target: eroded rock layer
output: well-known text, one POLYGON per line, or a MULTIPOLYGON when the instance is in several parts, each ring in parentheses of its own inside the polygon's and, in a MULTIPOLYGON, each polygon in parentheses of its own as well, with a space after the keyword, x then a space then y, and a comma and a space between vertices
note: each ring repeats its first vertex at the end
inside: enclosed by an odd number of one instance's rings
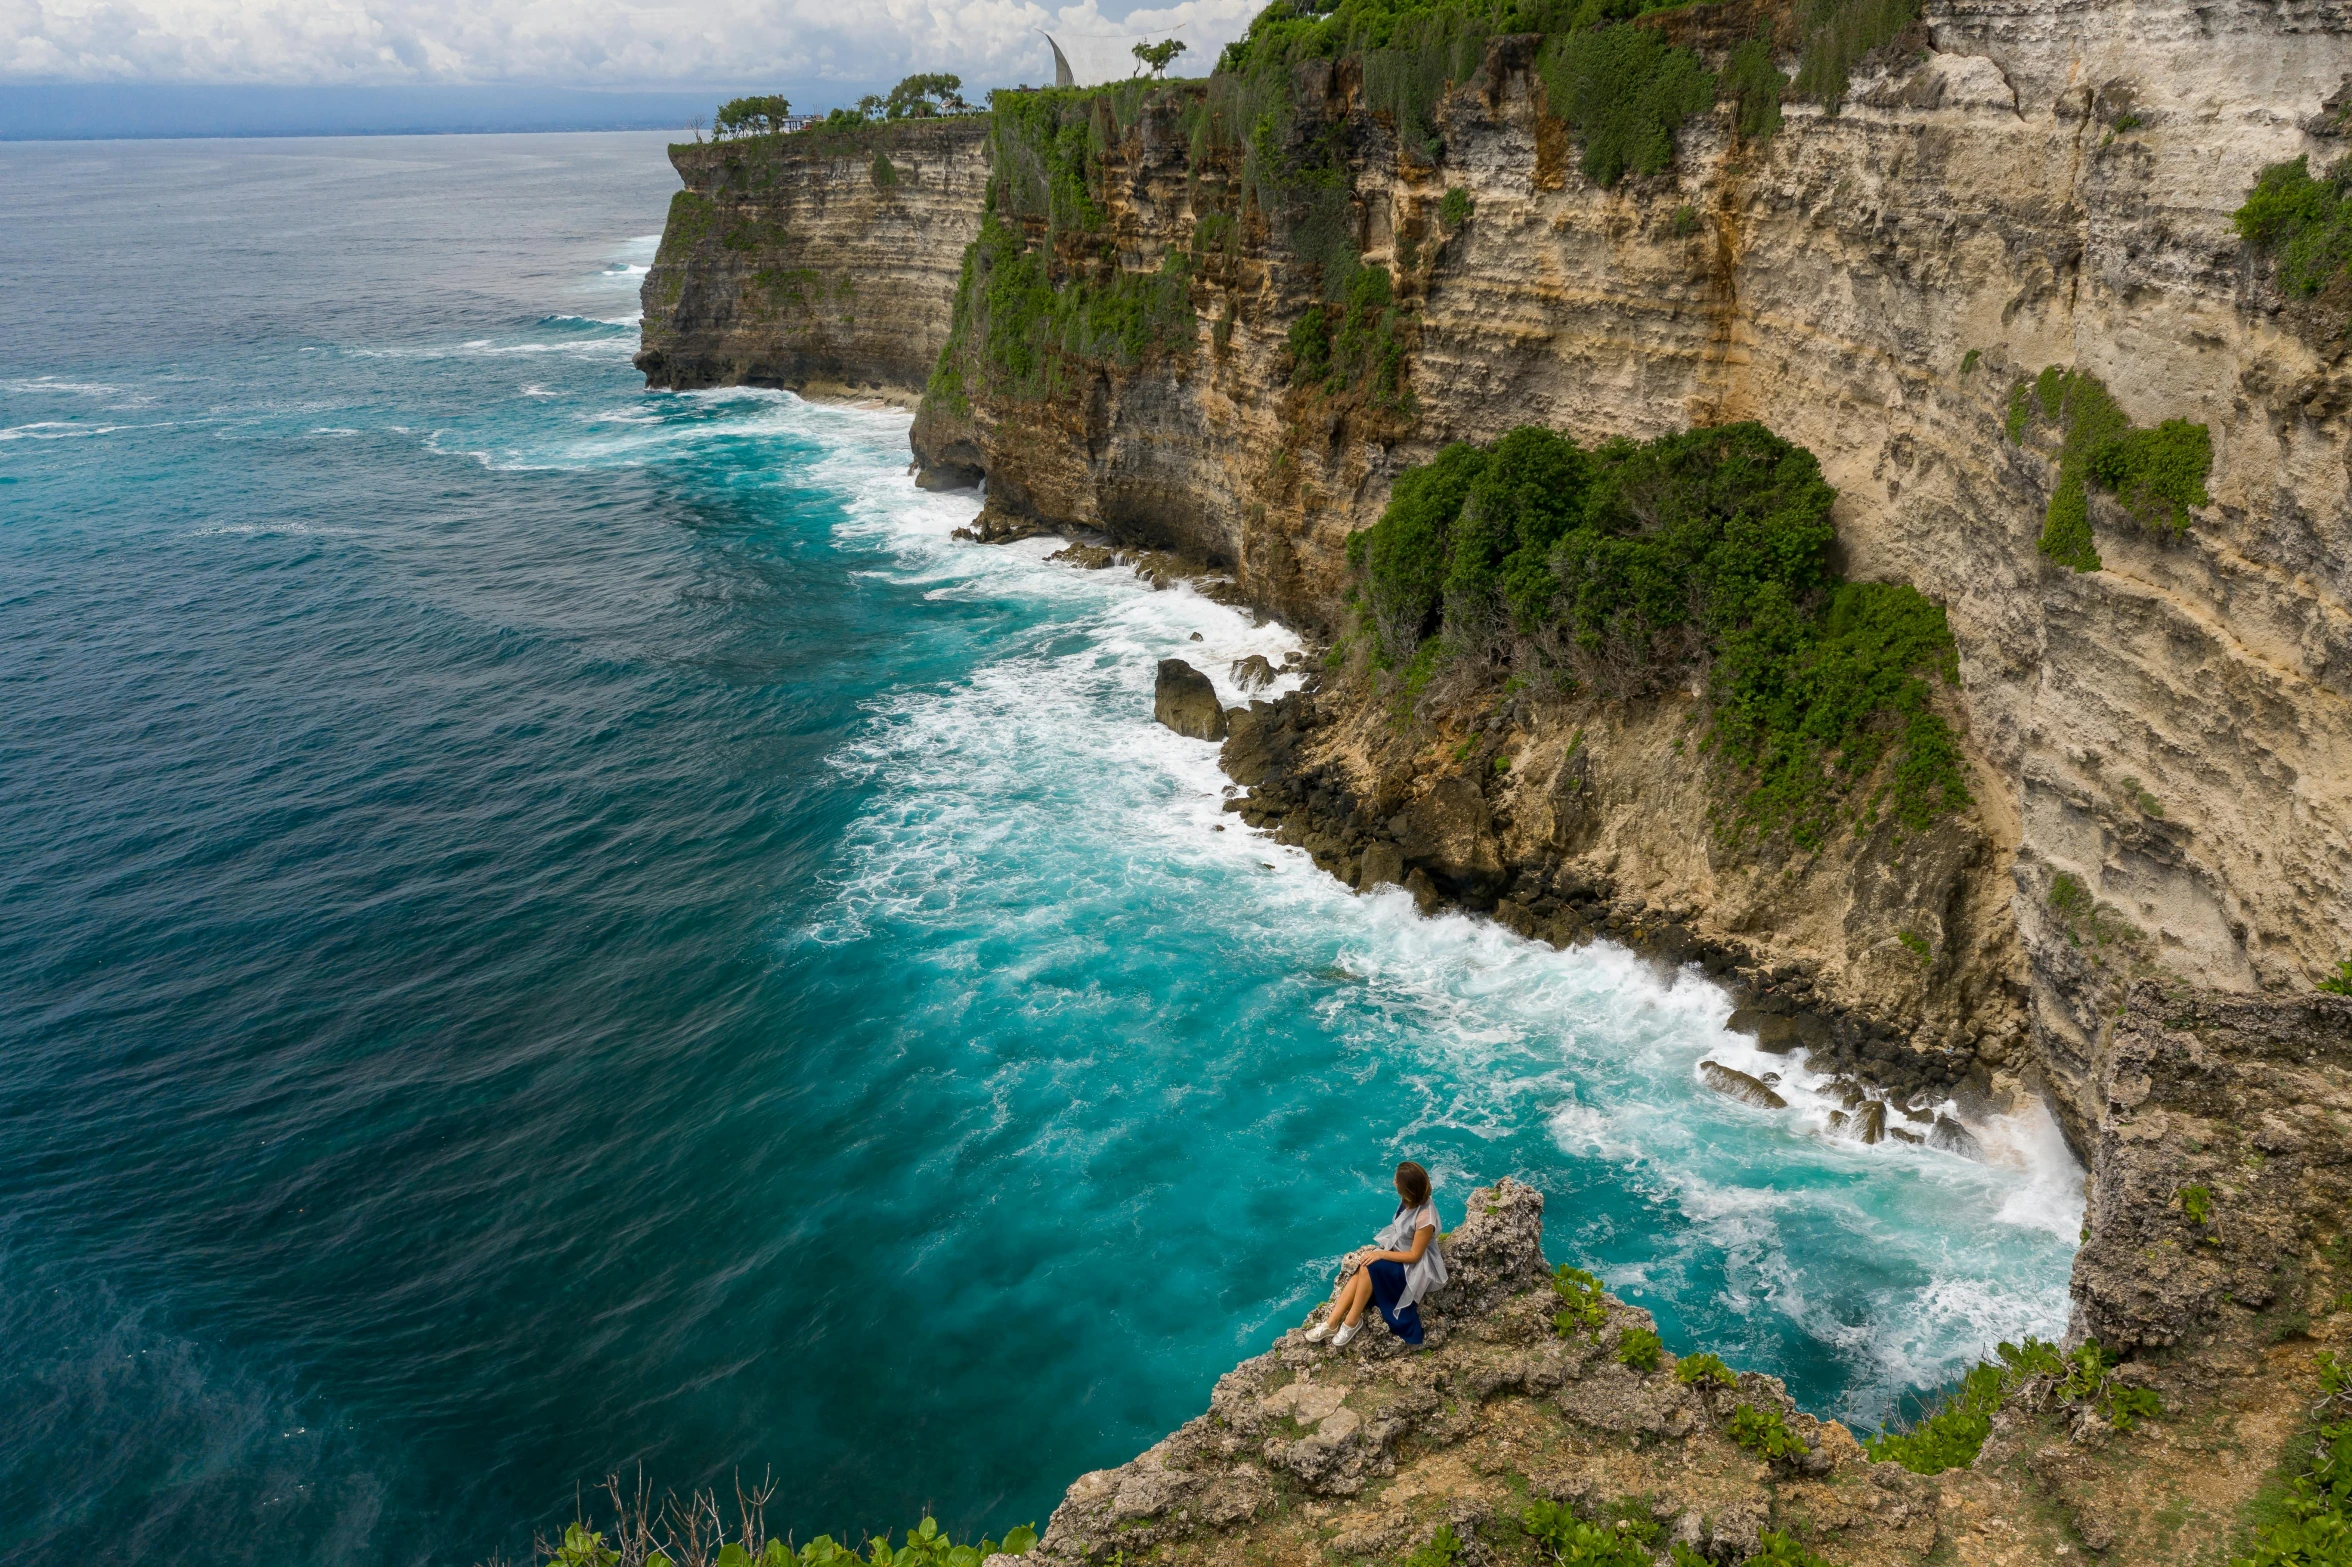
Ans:
POLYGON ((908 403, 919 397, 947 335, 955 280, 978 224, 987 176, 982 121, 909 120, 840 133, 822 132, 673 146, 670 156, 686 188, 674 196, 660 249, 642 287, 643 345, 635 363, 652 385, 680 390, 733 384, 778 387, 832 396, 878 396, 908 403))

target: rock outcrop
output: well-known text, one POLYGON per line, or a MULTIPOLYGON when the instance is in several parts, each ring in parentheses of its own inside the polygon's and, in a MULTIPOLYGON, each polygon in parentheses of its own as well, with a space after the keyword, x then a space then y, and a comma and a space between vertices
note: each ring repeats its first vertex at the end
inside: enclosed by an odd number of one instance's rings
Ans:
POLYGON ((1178 733, 1196 739, 1221 742, 1228 734, 1228 719, 1210 678, 1180 659, 1162 659, 1157 666, 1154 697, 1154 720, 1178 733))
MULTIPOLYGON (((1542 1195, 1508 1178, 1466 1195, 1461 1225, 1445 1240, 1453 1280, 1423 1303, 1426 1347, 1410 1351, 1373 1320, 1345 1350, 1310 1344, 1297 1328, 1220 1379, 1205 1412, 1132 1461, 1073 1482, 1034 1554, 1042 1567, 1133 1561, 1223 1563, 1399 1560, 1449 1527, 1475 1562, 1542 1561, 1523 1526, 1531 1502, 1561 1503, 1602 1528, 1637 1530, 1660 1560, 1674 1543, 1712 1563, 1745 1563, 1772 1530, 1837 1564, 2003 1566, 2064 1561, 2087 1548, 2106 1562, 2147 1565, 2215 1560, 2285 1437, 2309 1380, 2311 1352, 2271 1349, 2256 1307, 2201 1321, 2206 1357, 2141 1369, 2127 1385, 2155 1393, 2166 1425, 2118 1430, 2093 1398, 2071 1398, 2049 1377, 2029 1377, 2008 1399, 1976 1464, 1930 1476, 1869 1459, 1844 1427, 1797 1411, 1778 1380, 1749 1373, 1704 1374, 1661 1351, 1652 1362, 1633 1337, 1655 1329, 1649 1315, 1606 1296, 1598 1327, 1563 1331, 1541 1244, 1542 1195), (1769 1460, 1734 1439, 1732 1419, 1742 1406, 1785 1427, 1796 1450, 1769 1460), (2260 1451, 2217 1461, 2211 1440, 2260 1451)), ((2337 1264, 2316 1257, 2294 1283, 2299 1301, 2338 1285, 2337 1264)), ((2214 1026, 2262 1030, 2285 1021, 2197 1012, 2214 1026)), ((2340 1313, 2307 1329, 2332 1346, 2352 1338, 2340 1313)), ((2333 1148, 2314 1163, 2342 1176, 2346 1162, 2333 1148)))
MULTIPOLYGON (((653 386, 684 389, 731 385, 778 387, 832 397, 876 397, 910 404, 920 397, 948 334, 953 294, 965 248, 978 230, 987 177, 985 122, 969 118, 900 121, 841 132, 821 131, 672 146, 669 155, 686 187, 674 197, 657 257, 642 286, 643 343, 635 362, 653 386)), ((981 475, 977 452, 944 452, 935 484, 975 483, 981 475)))

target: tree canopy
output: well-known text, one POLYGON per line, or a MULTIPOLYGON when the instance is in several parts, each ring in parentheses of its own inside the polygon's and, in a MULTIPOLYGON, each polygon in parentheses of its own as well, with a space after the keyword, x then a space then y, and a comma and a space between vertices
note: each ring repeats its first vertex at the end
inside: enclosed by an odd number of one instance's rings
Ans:
POLYGON ((1162 77, 1170 64, 1188 48, 1182 39, 1167 39, 1153 44, 1137 43, 1130 50, 1139 63, 1139 70, 1148 68, 1155 77, 1162 77))
POLYGON ((753 95, 730 100, 720 106, 714 118, 714 133, 720 137, 767 134, 781 131, 789 112, 789 103, 782 95, 753 95))
POLYGON ((888 118, 927 117, 939 114, 966 112, 970 107, 961 94, 961 77, 950 73, 918 73, 905 78, 893 88, 882 106, 888 118))

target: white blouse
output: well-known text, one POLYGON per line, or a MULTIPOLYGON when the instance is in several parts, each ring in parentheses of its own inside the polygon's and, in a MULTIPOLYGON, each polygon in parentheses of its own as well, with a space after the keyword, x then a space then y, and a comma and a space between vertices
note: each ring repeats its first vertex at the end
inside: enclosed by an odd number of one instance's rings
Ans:
MULTIPOLYGON (((1423 1296, 1446 1283, 1447 1273, 1438 1236, 1433 1234, 1419 1261, 1403 1265, 1405 1273, 1405 1286, 1396 1307, 1400 1310, 1416 1304, 1423 1296)), ((1414 1208, 1401 1208, 1394 1219, 1375 1238, 1378 1248, 1388 1251, 1411 1252, 1416 1233, 1423 1227, 1443 1231, 1432 1199, 1414 1208)))

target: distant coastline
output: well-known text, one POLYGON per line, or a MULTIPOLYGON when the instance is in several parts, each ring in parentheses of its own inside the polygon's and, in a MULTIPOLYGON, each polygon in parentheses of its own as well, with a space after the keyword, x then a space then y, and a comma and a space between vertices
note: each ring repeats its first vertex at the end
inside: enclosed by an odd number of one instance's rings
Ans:
MULTIPOLYGON (((719 86, 687 90, 625 91, 509 86, 329 87, 57 83, 0 86, 0 141, 161 140, 660 130, 683 134, 691 124, 706 123, 715 105, 735 89, 719 86)), ((856 84, 829 85, 824 96, 850 102, 862 88, 856 84)))

